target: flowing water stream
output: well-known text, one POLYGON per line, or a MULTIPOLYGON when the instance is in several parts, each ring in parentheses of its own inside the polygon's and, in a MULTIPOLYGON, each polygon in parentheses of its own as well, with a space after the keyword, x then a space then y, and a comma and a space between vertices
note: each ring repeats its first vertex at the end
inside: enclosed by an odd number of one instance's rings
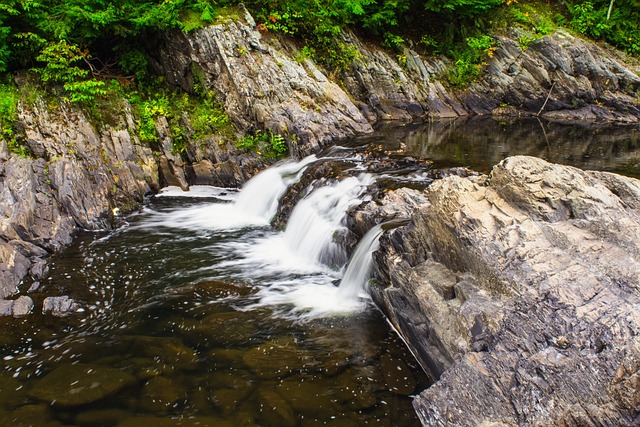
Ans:
MULTIPOLYGON (((20 319, 0 319, 0 425, 95 426, 339 426, 347 425, 412 426, 420 425, 411 407, 411 396, 428 386, 430 381, 366 296, 372 256, 384 227, 380 225, 367 232, 352 252, 345 223, 346 211, 369 198, 375 186, 426 185, 438 175, 429 172, 430 160, 441 166, 471 166, 483 171, 483 165, 504 154, 535 154, 544 157, 566 142, 547 129, 544 153, 535 153, 535 141, 504 147, 504 125, 489 122, 490 133, 476 122, 467 132, 474 137, 484 133, 485 157, 465 135, 465 123, 449 122, 380 132, 378 138, 361 140, 297 162, 284 162, 257 175, 241 190, 194 186, 188 193, 171 187, 149 201, 142 211, 124 219, 115 232, 81 235, 72 247, 54 258, 42 293, 31 294, 38 306, 46 295, 70 295, 81 304, 80 311, 62 319, 39 313, 20 319), (318 179, 303 188, 282 230, 269 225, 287 189, 301 180, 307 169, 331 162, 344 172, 326 179, 318 179)), ((606 158, 598 169, 640 171, 640 158, 636 131, 609 131, 600 142, 587 131, 573 129, 568 138, 583 138, 566 158, 579 166, 593 157, 593 146, 604 152, 621 154, 606 158)), ((509 131, 522 135, 534 132, 526 121, 509 131)))

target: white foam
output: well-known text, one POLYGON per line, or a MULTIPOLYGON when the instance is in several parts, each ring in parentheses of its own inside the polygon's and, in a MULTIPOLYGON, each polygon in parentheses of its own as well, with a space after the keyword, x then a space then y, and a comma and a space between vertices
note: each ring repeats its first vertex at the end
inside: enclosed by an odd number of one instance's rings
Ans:
POLYGON ((191 185, 188 191, 184 191, 180 187, 174 186, 163 187, 155 197, 178 197, 201 198, 216 198, 222 200, 234 200, 239 190, 232 188, 226 188, 202 185, 191 185))

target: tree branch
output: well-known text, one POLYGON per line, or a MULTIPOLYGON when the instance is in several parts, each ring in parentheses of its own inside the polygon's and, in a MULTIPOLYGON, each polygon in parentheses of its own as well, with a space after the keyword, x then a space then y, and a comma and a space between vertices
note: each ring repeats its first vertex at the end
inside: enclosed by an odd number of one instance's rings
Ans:
POLYGON ((550 97, 552 91, 555 85, 555 82, 553 82, 544 103, 541 108, 536 115, 537 118, 540 114, 541 114, 545 107, 550 97))

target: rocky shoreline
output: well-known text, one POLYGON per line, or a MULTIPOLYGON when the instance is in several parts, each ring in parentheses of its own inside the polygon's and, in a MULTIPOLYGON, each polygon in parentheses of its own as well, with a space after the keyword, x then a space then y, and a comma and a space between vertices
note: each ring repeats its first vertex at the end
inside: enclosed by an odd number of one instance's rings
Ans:
POLYGON ((604 172, 587 172, 568 166, 555 165, 533 157, 515 156, 500 162, 488 176, 451 176, 435 181, 425 192, 403 189, 389 192, 379 205, 365 207, 353 217, 357 223, 377 222, 388 217, 411 219, 409 225, 389 231, 381 240, 381 249, 376 255, 378 284, 372 287, 372 295, 424 366, 438 381, 414 400, 414 405, 424 425, 636 425, 639 421, 640 318, 637 307, 640 302, 640 180, 604 172))

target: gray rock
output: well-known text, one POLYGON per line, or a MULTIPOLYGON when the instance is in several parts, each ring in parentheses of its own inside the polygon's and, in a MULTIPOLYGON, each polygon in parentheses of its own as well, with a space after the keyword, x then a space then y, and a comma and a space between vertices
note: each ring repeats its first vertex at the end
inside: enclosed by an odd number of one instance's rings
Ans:
POLYGON ((49 268, 46 261, 44 259, 36 257, 32 259, 32 264, 30 270, 31 277, 37 280, 41 280, 45 278, 49 272, 49 268))
POLYGON ((4 300, 0 299, 0 316, 11 316, 13 311, 13 304, 14 302, 10 300, 4 300))
POLYGON ((533 42, 523 51, 518 44, 519 34, 515 29, 510 36, 496 38, 499 45, 482 79, 458 97, 467 109, 476 114, 488 114, 506 104, 531 115, 541 112, 544 117, 561 119, 601 120, 637 123, 640 119, 640 110, 637 104, 637 91, 640 86, 640 78, 632 69, 598 46, 575 37, 562 30, 533 42), (548 95, 547 105, 541 110, 548 95))
POLYGON ((472 426, 499 423, 510 425, 636 425, 640 386, 637 369, 640 359, 640 227, 640 181, 604 172, 585 172, 572 167, 551 164, 536 158, 520 156, 503 160, 488 177, 449 177, 434 182, 425 192, 426 201, 414 209, 410 225, 393 230, 381 239, 381 250, 376 257, 380 285, 373 287, 373 297, 415 352, 423 366, 440 379, 413 402, 423 424, 472 426))
POLYGON ((289 46, 285 47, 275 38, 265 39, 253 24, 253 19, 244 19, 211 26, 186 34, 175 32, 166 35, 159 45, 156 66, 170 84, 179 86, 188 91, 193 91, 194 85, 213 90, 222 99, 226 111, 238 128, 243 130, 268 129, 286 136, 289 143, 290 152, 296 155, 310 154, 329 143, 356 135, 372 132, 372 128, 346 93, 322 74, 310 60, 300 63, 287 53, 289 46))
POLYGON ((30 261, 23 255, 12 245, 8 244, 0 238, 0 299, 15 295, 18 291, 18 286, 29 271, 30 261))
POLYGON ((34 305, 33 301, 30 297, 26 296, 21 296, 13 302, 12 313, 14 317, 21 317, 31 313, 33 309, 34 305))
POLYGON ((452 117, 482 114, 536 115, 540 111, 548 95, 549 99, 542 113, 546 118, 560 120, 599 120, 637 123, 640 119, 640 110, 637 103, 637 91, 640 86, 640 78, 630 67, 596 45, 574 37, 562 30, 531 43, 523 52, 517 41, 522 35, 515 29, 507 36, 496 37, 497 48, 481 79, 460 92, 447 88, 438 79, 448 67, 454 66, 445 58, 426 58, 407 48, 401 56, 407 60, 403 63, 382 50, 365 45, 354 34, 348 34, 347 39, 358 49, 359 57, 341 77, 347 90, 370 120, 406 120, 427 115, 433 117, 452 117))
POLYGON ((61 296, 57 297, 48 297, 44 299, 43 304, 43 313, 46 314, 50 313, 55 316, 66 316, 72 313, 77 311, 80 307, 74 300, 67 296, 61 296))

